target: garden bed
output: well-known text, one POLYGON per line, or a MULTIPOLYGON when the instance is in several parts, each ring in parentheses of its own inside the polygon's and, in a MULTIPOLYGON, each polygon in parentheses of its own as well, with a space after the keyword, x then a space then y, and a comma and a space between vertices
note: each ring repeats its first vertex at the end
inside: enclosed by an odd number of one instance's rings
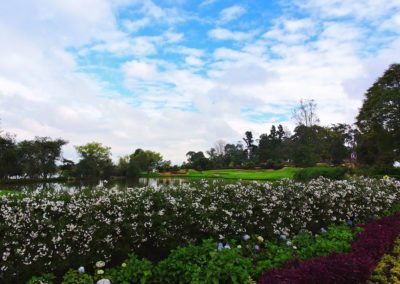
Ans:
POLYGON ((392 179, 382 180, 360 178, 346 181, 334 181, 321 178, 307 183, 301 183, 288 180, 284 180, 274 183, 266 183, 226 184, 214 181, 201 181, 195 185, 184 184, 177 186, 133 188, 125 190, 99 188, 70 192, 57 191, 33 192, 22 192, 18 196, 8 195, 0 197, 0 250, 3 254, 0 260, 0 278, 20 283, 32 276, 52 271, 57 275, 63 275, 69 268, 92 265, 99 260, 105 260, 110 267, 124 261, 130 251, 141 257, 146 257, 153 261, 164 259, 170 255, 170 251, 178 246, 199 245, 203 240, 211 238, 217 240, 220 234, 229 239, 238 239, 244 234, 259 235, 268 240, 276 239, 281 235, 291 238, 302 229, 315 234, 323 227, 332 224, 341 224, 354 215, 358 222, 369 219, 374 214, 380 215, 400 199, 400 182, 392 179))

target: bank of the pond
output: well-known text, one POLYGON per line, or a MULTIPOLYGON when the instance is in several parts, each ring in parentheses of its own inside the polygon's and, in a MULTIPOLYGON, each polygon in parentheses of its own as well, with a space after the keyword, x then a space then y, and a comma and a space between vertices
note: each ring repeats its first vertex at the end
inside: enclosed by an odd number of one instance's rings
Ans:
POLYGON ((200 171, 190 170, 186 172, 160 173, 142 174, 141 176, 145 177, 150 176, 148 177, 163 178, 168 177, 191 178, 206 178, 229 179, 256 180, 267 180, 272 181, 279 180, 285 178, 292 179, 295 173, 301 170, 300 168, 287 167, 277 170, 267 170, 263 169, 257 170, 233 169, 208 170, 204 171, 200 171))

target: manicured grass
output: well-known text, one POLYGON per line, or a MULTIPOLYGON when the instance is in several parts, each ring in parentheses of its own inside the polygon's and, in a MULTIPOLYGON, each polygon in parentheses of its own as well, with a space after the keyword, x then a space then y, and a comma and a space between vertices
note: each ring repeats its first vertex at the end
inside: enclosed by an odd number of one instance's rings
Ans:
POLYGON ((193 178, 211 178, 232 179, 255 180, 277 180, 281 179, 286 178, 292 179, 295 173, 302 169, 296 168, 292 168, 289 167, 278 170, 255 170, 233 169, 209 170, 201 172, 193 170, 189 170, 188 173, 182 174, 171 174, 173 173, 159 174, 160 173, 151 174, 151 177, 170 177, 193 178))

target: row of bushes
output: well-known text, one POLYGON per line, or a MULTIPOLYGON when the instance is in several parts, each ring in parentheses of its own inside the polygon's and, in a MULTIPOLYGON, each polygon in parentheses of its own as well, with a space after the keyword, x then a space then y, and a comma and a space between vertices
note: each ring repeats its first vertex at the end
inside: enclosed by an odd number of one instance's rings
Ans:
POLYGON ((323 167, 313 167, 305 168, 299 171, 294 174, 294 179, 300 181, 308 181, 322 176, 323 177, 335 180, 345 179, 346 174, 371 177, 376 177, 380 178, 384 176, 388 176, 396 178, 400 178, 400 168, 390 167, 377 166, 373 167, 362 167, 354 169, 343 167, 329 167, 327 166, 323 167))
POLYGON ((118 264, 125 259, 130 251, 154 261, 165 259, 174 247, 200 243, 204 239, 216 239, 220 233, 228 239, 236 238, 246 233, 251 235, 260 234, 269 239, 273 239, 282 234, 294 236, 303 227, 315 233, 322 227, 332 224, 341 224, 353 216, 360 222, 367 220, 374 214, 380 215, 400 199, 400 182, 395 180, 360 179, 336 181, 321 178, 307 183, 302 183, 285 180, 272 183, 261 182, 226 184, 219 181, 200 181, 190 184, 172 185, 164 187, 152 187, 120 189, 116 188, 106 189, 102 187, 72 191, 47 190, 43 191, 23 191, 16 195, 4 195, 0 197, 0 267, 0 278, 16 279, 15 283, 22 283, 34 275, 40 274, 46 271, 61 274, 77 263, 85 266, 102 258, 118 264))
MULTIPOLYGON (((112 284, 121 283, 252 283, 253 279, 257 279, 263 271, 281 265, 291 259, 305 260, 317 256, 326 255, 333 251, 341 252, 350 250, 350 244, 357 232, 351 230, 347 225, 337 225, 322 230, 320 234, 313 236, 310 232, 302 231, 291 240, 282 236, 280 241, 266 241, 260 236, 246 236, 240 240, 232 240, 228 242, 229 249, 217 249, 218 244, 210 239, 199 245, 191 245, 173 250, 167 258, 155 264, 146 259, 141 259, 132 253, 119 267, 107 269, 100 267, 86 268, 86 273, 78 271, 78 267, 70 270, 63 276, 63 283, 67 284, 78 283, 92 283, 102 278, 110 280, 112 284)), ((53 283, 57 278, 51 274, 46 274, 39 277, 34 277, 27 283, 31 284, 46 283, 53 283)))
POLYGON ((386 252, 392 247, 395 240, 400 233, 400 213, 393 216, 387 217, 380 220, 374 221, 366 225, 361 226, 364 230, 353 243, 352 248, 350 253, 333 253, 327 256, 314 258, 301 263, 297 262, 289 262, 282 268, 269 270, 264 273, 259 280, 260 284, 267 283, 365 283, 370 277, 371 273, 382 256, 386 252))
POLYGON ((300 181, 309 181, 313 179, 315 179, 322 176, 323 177, 336 180, 343 179, 348 171, 348 169, 344 167, 308 167, 310 168, 305 168, 299 171, 294 174, 294 179, 300 181))
POLYGON ((353 172, 354 174, 359 175, 374 177, 381 177, 385 175, 387 175, 391 177, 400 178, 400 168, 391 167, 389 166, 375 166, 369 167, 361 166, 361 167, 354 169, 353 172))

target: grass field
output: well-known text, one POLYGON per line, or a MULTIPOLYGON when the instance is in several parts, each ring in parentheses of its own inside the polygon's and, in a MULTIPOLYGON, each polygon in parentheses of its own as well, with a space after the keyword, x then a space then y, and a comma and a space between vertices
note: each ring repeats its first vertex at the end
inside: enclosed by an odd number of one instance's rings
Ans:
POLYGON ((232 179, 255 180, 278 180, 283 178, 287 178, 292 179, 296 171, 297 172, 301 169, 297 168, 292 168, 288 167, 278 170, 255 170, 233 169, 209 170, 201 172, 193 170, 189 170, 188 173, 183 174, 159 173, 151 174, 150 177, 169 177, 192 178, 213 178, 232 179))

